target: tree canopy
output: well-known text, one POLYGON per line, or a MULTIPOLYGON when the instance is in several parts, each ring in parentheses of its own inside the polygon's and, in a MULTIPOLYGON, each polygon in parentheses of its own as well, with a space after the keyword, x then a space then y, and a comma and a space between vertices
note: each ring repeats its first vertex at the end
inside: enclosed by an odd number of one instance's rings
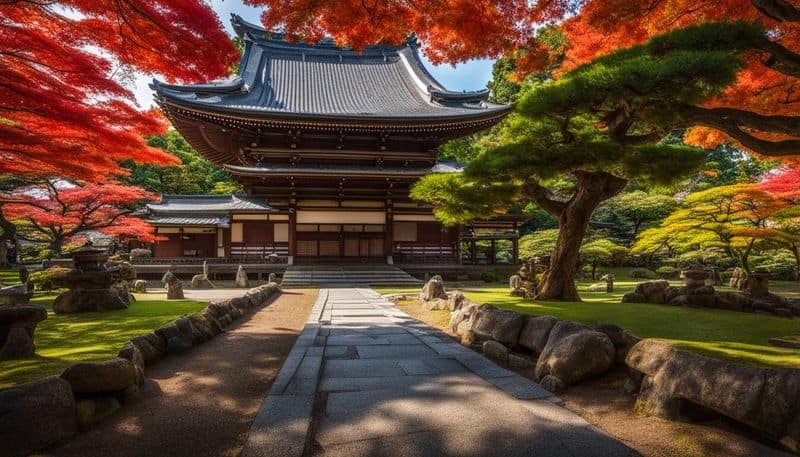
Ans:
POLYGON ((123 160, 163 164, 175 163, 174 157, 146 144, 142 136, 162 132, 167 125, 161 116, 136 108, 134 97, 126 82, 133 71, 162 75, 169 80, 198 81, 226 75, 236 58, 236 54, 217 17, 205 2, 198 0, 175 1, 159 0, 92 1, 67 0, 58 2, 5 2, 0 10, 0 149, 4 158, 0 162, 0 173, 35 174, 39 176, 58 175, 97 181, 120 171, 117 162, 123 160))

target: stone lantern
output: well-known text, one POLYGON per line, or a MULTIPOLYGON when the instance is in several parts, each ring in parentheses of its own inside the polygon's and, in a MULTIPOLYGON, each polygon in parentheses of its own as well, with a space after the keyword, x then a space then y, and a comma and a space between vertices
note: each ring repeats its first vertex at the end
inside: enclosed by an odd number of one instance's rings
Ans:
POLYGON ((97 247, 88 243, 82 247, 70 253, 74 263, 74 268, 61 276, 54 278, 54 282, 57 286, 71 289, 55 298, 53 307, 54 313, 74 313, 124 309, 128 307, 129 297, 127 291, 121 291, 113 286, 116 282, 135 278, 135 271, 122 265, 108 266, 108 254, 106 249, 97 247))

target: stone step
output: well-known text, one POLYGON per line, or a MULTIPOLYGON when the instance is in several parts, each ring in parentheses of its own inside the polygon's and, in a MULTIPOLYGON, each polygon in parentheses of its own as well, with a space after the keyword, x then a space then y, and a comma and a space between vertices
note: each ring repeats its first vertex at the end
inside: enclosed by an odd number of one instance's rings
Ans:
POLYGON ((417 280, 407 273, 396 267, 389 265, 377 265, 368 267, 362 266, 295 266, 289 267, 283 275, 282 286, 286 287, 301 286, 338 285, 421 285, 422 281, 417 280))

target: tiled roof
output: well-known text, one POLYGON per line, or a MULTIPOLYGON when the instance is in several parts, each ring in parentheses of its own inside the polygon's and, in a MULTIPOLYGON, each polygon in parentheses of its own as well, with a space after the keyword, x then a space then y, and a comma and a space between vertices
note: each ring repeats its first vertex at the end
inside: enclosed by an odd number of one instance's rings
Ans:
POLYGON ((442 87, 425 69, 417 52, 417 40, 410 40, 403 46, 371 46, 359 53, 333 45, 329 40, 313 45, 284 41, 282 35, 273 33, 234 17, 234 25, 246 44, 238 76, 229 81, 198 85, 177 86, 154 82, 152 86, 160 98, 179 104, 218 111, 224 111, 317 117, 442 119, 483 117, 507 112, 511 107, 487 102, 488 91, 452 92, 442 87))
POLYGON ((211 215, 224 215, 231 211, 254 212, 269 212, 273 209, 264 198, 253 198, 234 195, 208 196, 202 195, 163 195, 161 204, 147 204, 148 213, 159 215, 194 214, 211 215))
POLYGON ((163 216, 152 216, 146 220, 151 224, 156 225, 177 225, 184 226, 188 225, 192 226, 204 226, 229 227, 229 219, 226 217, 185 217, 163 216))

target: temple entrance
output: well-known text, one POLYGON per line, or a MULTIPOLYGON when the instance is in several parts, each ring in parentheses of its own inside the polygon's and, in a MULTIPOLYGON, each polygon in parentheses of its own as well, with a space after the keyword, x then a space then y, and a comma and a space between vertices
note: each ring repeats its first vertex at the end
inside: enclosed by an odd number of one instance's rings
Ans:
POLYGON ((297 247, 296 254, 297 260, 305 263, 314 262, 321 262, 330 263, 339 260, 351 263, 366 261, 385 261, 385 239, 384 226, 380 224, 297 224, 297 247))

